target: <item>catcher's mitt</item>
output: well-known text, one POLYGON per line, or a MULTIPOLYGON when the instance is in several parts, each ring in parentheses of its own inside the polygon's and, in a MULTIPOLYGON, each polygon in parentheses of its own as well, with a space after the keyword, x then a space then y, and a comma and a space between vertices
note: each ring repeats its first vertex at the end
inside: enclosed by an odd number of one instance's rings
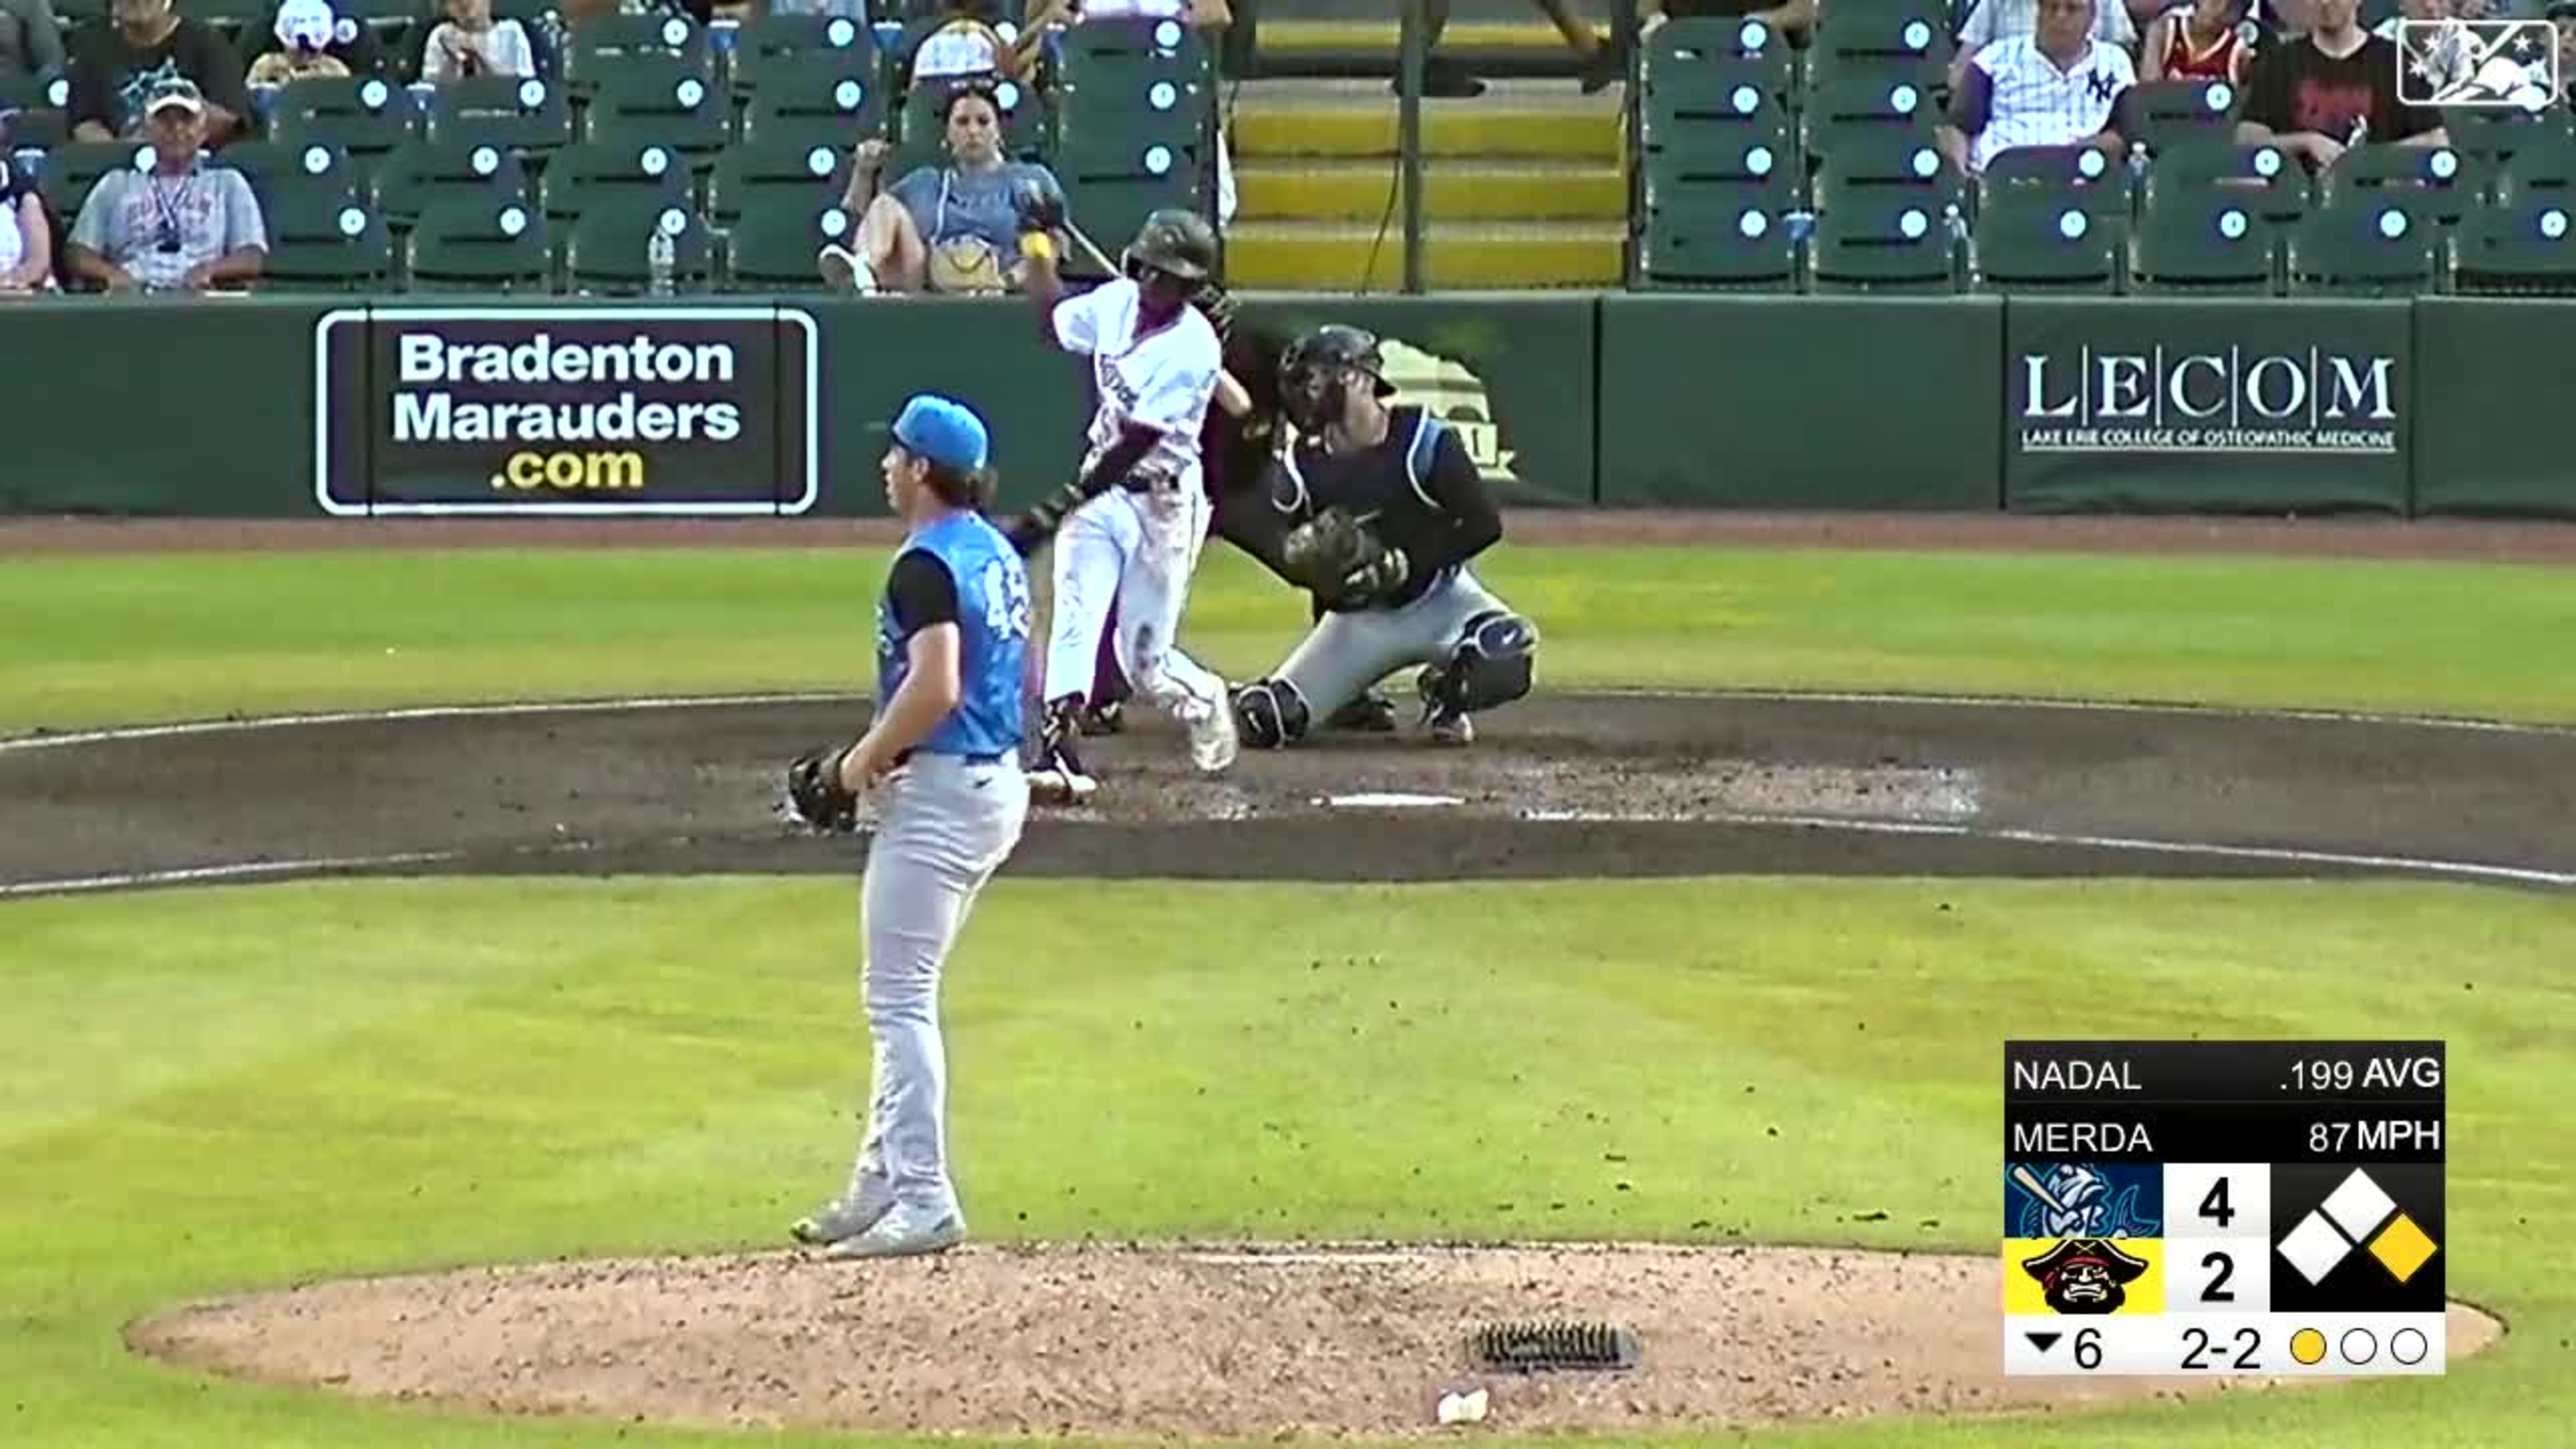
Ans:
POLYGON ((1369 528, 1346 509, 1336 505, 1293 528, 1282 542, 1283 569, 1332 607, 1361 607, 1400 588, 1409 576, 1409 561, 1401 551, 1389 548, 1369 528))
POLYGON ((796 758, 788 767, 786 784, 788 809, 796 821, 816 831, 843 832, 856 830, 857 796, 841 783, 841 768, 847 747, 826 752, 809 752, 796 758))

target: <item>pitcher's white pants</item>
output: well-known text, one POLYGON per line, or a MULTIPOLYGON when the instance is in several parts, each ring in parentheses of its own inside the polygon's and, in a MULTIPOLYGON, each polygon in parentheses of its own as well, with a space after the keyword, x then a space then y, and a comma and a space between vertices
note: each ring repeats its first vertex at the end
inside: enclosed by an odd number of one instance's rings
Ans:
POLYGON ((1052 578, 1053 600, 1042 699, 1050 701, 1072 695, 1088 698, 1094 690, 1100 638, 1114 600, 1119 620, 1114 656, 1134 691, 1188 724, 1229 708, 1224 681, 1181 652, 1175 639, 1212 510, 1194 472, 1176 485, 1143 494, 1118 487, 1082 505, 1067 517, 1053 545, 1052 578))

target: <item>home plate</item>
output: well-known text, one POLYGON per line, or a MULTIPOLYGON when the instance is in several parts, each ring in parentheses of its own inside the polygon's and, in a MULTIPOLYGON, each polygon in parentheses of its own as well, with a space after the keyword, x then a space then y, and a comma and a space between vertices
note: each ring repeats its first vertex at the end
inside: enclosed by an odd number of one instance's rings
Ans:
POLYGON ((1335 808, 1408 808, 1454 806, 1465 803, 1461 797, 1446 795, 1388 792, 1346 794, 1321 797, 1316 803, 1335 808))

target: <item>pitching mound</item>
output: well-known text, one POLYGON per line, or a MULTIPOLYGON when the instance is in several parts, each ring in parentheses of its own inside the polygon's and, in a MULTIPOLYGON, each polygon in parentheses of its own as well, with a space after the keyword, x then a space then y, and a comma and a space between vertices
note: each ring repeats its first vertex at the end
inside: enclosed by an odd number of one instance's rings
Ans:
MULTIPOLYGON (((1396 1435, 1433 1430, 1443 1394, 1487 1389, 1489 1429, 1626 1430, 1802 1418, 1973 1412, 2231 1391, 2212 1380, 2006 1380, 2000 1375, 1994 1259, 1775 1249, 1578 1246, 1475 1248, 1105 1247, 970 1247, 935 1259, 847 1265, 782 1255, 499 1268, 439 1276, 338 1282, 183 1310, 133 1330, 138 1349, 246 1378, 478 1410, 724 1426, 829 1426, 905 1431, 1163 1436, 1396 1435), (1535 1319, 1609 1321, 1638 1333, 1643 1357, 1633 1370, 1525 1373, 1481 1369, 1469 1343, 1479 1325, 1535 1319)), ((2461 1356, 2494 1341, 2495 1320, 2454 1307, 2448 1351, 2461 1356)))

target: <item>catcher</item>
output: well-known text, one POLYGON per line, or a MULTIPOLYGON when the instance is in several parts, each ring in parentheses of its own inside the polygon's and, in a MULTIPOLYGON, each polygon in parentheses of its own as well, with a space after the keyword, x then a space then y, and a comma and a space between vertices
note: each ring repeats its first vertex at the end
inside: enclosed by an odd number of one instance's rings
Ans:
POLYGON ((1273 675, 1244 686, 1233 695, 1238 731, 1246 744, 1271 748, 1298 741, 1393 670, 1417 664, 1423 728, 1434 743, 1465 746, 1475 738, 1471 715, 1526 695, 1534 682, 1535 626, 1487 591, 1468 565, 1503 535, 1499 511, 1458 434, 1417 406, 1393 406, 1377 339, 1356 328, 1330 324, 1292 342, 1280 365, 1282 407, 1300 433, 1296 445, 1266 469, 1265 502, 1287 529, 1279 544, 1280 572, 1312 591, 1325 613, 1312 631, 1273 675))

